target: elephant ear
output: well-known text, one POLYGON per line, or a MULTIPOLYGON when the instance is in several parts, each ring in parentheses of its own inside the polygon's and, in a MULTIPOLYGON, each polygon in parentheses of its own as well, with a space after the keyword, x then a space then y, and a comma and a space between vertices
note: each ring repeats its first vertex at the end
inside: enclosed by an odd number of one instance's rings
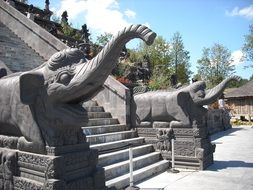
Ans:
POLYGON ((42 74, 35 72, 31 72, 27 73, 24 73, 24 74, 20 76, 20 82, 19 80, 20 86, 20 99, 23 104, 30 105, 34 103, 38 95, 41 88, 43 87, 44 83, 44 78, 42 74))

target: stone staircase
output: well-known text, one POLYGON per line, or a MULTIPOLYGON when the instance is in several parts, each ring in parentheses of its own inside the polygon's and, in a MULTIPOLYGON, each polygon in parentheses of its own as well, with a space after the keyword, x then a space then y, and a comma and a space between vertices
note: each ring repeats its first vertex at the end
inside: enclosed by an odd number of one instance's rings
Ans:
POLYGON ((97 105, 97 103, 93 101, 89 101, 83 104, 86 109, 87 109, 89 117, 89 122, 86 127, 83 127, 83 130, 87 137, 87 139, 90 143, 90 148, 98 149, 99 153, 99 157, 98 166, 103 167, 105 171, 106 185, 109 189, 110 188, 122 189, 129 186, 129 147, 132 146, 133 148, 133 152, 134 182, 140 181, 153 176, 168 169, 169 162, 161 158, 160 152, 155 152, 153 146, 153 145, 145 143, 144 137, 138 137, 137 132, 133 129, 129 130, 126 125, 120 124, 116 118, 112 118, 110 113, 104 111, 103 107, 97 105))
POLYGON ((34 68, 42 64, 45 60, 40 56, 23 41, 8 28, 2 23, 0 21, 0 60, 13 72, 26 71, 34 68))

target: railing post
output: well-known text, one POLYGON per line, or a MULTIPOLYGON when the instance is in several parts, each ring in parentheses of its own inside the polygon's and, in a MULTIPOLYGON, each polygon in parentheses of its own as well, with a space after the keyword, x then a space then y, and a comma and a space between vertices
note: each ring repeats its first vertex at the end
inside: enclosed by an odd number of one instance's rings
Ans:
POLYGON ((129 171, 130 175, 129 182, 129 187, 128 187, 124 190, 139 190, 139 187, 134 186, 133 171, 133 150, 132 145, 130 145, 129 150, 129 171))
POLYGON ((171 160, 172 164, 171 167, 168 171, 168 172, 175 173, 179 173, 179 170, 176 170, 175 167, 175 148, 174 144, 176 137, 175 139, 175 135, 173 129, 170 130, 172 130, 171 133, 171 160))
POLYGON ((130 147, 129 150, 129 162, 130 160, 129 164, 130 178, 130 187, 133 187, 133 156, 132 147, 130 147))

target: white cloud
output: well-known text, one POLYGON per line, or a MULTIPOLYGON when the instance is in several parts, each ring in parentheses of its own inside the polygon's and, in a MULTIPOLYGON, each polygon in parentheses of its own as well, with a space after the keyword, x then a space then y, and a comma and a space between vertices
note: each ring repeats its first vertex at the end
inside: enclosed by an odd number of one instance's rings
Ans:
POLYGON ((232 65, 237 65, 243 63, 243 52, 241 50, 237 50, 233 52, 232 51, 231 58, 233 60, 232 65))
POLYGON ((226 11, 226 15, 229 16, 239 16, 246 17, 248 19, 253 19, 253 5, 248 5, 250 6, 240 9, 237 7, 236 7, 231 11, 226 11))
MULTIPOLYGON (((91 32, 99 33, 103 33, 105 32, 114 34, 120 30, 124 27, 131 24, 131 23, 124 18, 124 13, 120 12, 120 8, 117 0, 62 0, 60 7, 57 12, 57 16, 61 16, 62 12, 66 10, 68 13, 68 17, 70 22, 75 23, 77 22, 82 25, 86 23, 91 32)), ((128 16, 134 16, 135 12, 128 10, 127 12, 128 16)))
POLYGON ((136 14, 135 12, 129 9, 128 9, 124 12, 125 14, 128 18, 135 18, 136 14))

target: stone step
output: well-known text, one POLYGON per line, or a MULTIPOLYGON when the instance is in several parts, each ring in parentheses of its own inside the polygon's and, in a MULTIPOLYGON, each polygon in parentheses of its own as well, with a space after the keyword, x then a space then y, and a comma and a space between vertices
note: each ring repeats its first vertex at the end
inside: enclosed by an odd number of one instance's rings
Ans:
MULTIPOLYGON (((129 148, 118 151, 104 154, 99 155, 98 166, 102 167, 127 160, 129 156, 129 148)), ((151 144, 144 144, 146 145, 136 146, 138 147, 133 147, 133 157, 136 157, 142 155, 147 154, 153 151, 154 151, 153 145, 151 144)))
POLYGON ((124 124, 116 124, 112 125, 106 125, 94 126, 82 127, 84 134, 89 135, 93 135, 97 134, 108 133, 120 131, 124 131, 127 130, 127 126, 124 124))
MULTIPOLYGON (((117 163, 107 166, 104 167, 105 171, 105 175, 106 181, 118 177, 116 176, 121 176, 128 173, 129 171, 129 160, 128 160, 121 162, 117 163)), ((158 152, 153 152, 148 154, 147 154, 137 157, 133 159, 133 170, 137 170, 144 167, 154 163, 160 160, 160 153, 158 152)))
POLYGON ((84 107, 87 111, 88 112, 104 112, 104 108, 101 106, 93 106, 91 107, 84 107))
MULTIPOLYGON (((163 172, 167 170, 169 166, 169 161, 165 160, 162 160, 155 163, 140 169, 133 172, 133 177, 134 183, 155 175, 159 173, 163 172)), ((113 188, 113 187, 117 189, 122 189, 128 186, 129 186, 129 173, 126 174, 118 177, 117 177, 108 181, 106 181, 106 186, 109 188, 113 188)))
POLYGON ((111 113, 107 112, 88 112, 88 115, 89 119, 102 118, 111 118, 111 113))
MULTIPOLYGON (((194 157, 190 157, 178 156, 176 154, 175 159, 175 167, 178 168, 190 169, 195 170, 199 170, 200 168, 200 163, 198 159, 194 157)), ((167 160, 171 161, 171 157, 168 157, 167 160)))
POLYGON ((118 141, 111 142, 98 144, 92 145, 90 145, 90 148, 98 150, 100 154, 107 152, 110 152, 127 148, 128 147, 131 145, 140 145, 144 144, 145 138, 143 137, 135 137, 137 138, 126 139, 118 141))
POLYGON ((179 161, 175 160, 175 167, 178 168, 191 169, 195 170, 199 170, 200 166, 200 163, 193 162, 179 161))
POLYGON ((104 125, 108 125, 119 124, 118 119, 112 118, 101 118, 97 119, 89 119, 89 120, 86 126, 93 126, 104 125))
POLYGON ((137 135, 136 131, 122 131, 118 132, 108 133, 92 135, 85 136, 87 137, 87 141, 92 145, 93 144, 105 143, 114 141, 118 141, 122 140, 136 137, 137 135))
POLYGON ((84 108, 85 107, 89 107, 98 106, 97 102, 92 100, 88 100, 90 101, 87 101, 82 104, 84 108))

